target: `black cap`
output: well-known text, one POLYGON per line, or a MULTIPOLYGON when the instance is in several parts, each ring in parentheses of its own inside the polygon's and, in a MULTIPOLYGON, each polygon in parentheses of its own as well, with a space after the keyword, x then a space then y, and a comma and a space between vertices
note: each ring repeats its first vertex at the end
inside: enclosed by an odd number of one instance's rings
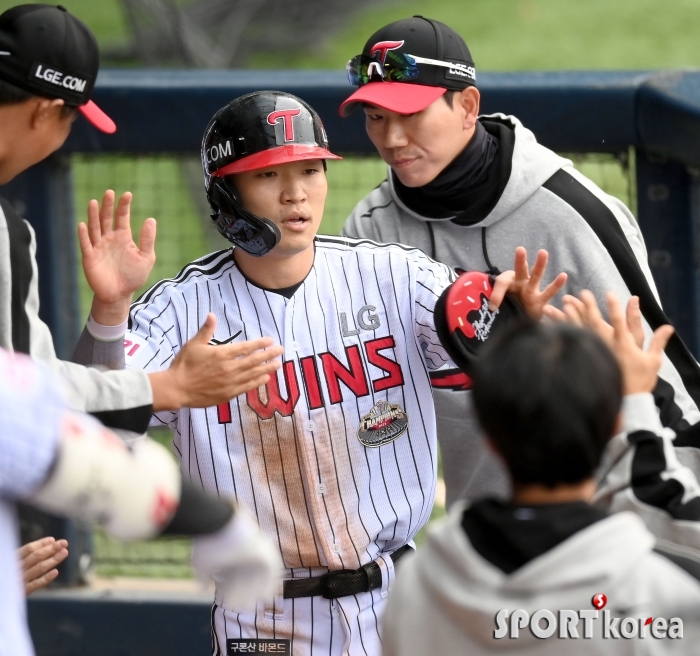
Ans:
POLYGON ((454 67, 433 65, 417 62, 419 73, 418 78, 395 82, 371 81, 358 89, 342 104, 340 110, 342 115, 347 115, 355 109, 358 103, 368 103, 405 114, 421 111, 443 94, 446 89, 459 90, 476 85, 476 74, 473 59, 467 45, 460 35, 444 23, 420 16, 412 16, 386 25, 373 34, 366 43, 362 54, 368 56, 378 56, 382 59, 382 50, 420 58, 460 65, 454 67))
POLYGON ((63 7, 44 4, 28 4, 14 7, 0 15, 0 79, 39 96, 63 99, 67 105, 77 106, 86 118, 100 130, 110 133, 116 129, 112 120, 90 100, 99 68, 99 49, 94 35, 84 24, 63 7))

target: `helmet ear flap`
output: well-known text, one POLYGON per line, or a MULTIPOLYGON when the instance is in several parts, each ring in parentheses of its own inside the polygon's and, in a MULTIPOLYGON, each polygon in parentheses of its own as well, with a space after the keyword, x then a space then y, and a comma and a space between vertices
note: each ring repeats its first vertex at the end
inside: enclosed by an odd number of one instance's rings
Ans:
POLYGON ((236 188, 227 179, 214 177, 207 192, 207 198, 213 211, 211 217, 220 233, 235 245, 253 256, 260 257, 266 254, 279 243, 281 236, 279 228, 269 219, 259 217, 245 209, 241 204, 236 188))

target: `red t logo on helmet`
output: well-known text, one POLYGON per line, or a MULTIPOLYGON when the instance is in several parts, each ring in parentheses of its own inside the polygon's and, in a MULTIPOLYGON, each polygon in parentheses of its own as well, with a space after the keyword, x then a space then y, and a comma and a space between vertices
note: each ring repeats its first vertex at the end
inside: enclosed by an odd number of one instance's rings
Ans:
POLYGON ((294 128, 292 118, 299 115, 301 112, 301 108, 295 108, 293 109, 286 109, 274 111, 268 115, 267 120, 268 124, 275 125, 282 118, 284 122, 284 138, 285 142, 294 141, 294 128))
POLYGON ((377 56, 382 65, 385 63, 387 51, 401 48, 404 44, 404 40, 399 41, 384 41, 376 43, 372 48, 370 52, 371 56, 377 56))

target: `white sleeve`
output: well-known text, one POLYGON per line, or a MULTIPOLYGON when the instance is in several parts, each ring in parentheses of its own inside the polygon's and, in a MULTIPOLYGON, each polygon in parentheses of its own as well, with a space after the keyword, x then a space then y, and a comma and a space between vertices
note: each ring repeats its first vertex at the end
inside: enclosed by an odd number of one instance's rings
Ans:
MULTIPOLYGON (((182 346, 180 336, 180 328, 177 315, 170 295, 164 294, 155 302, 139 305, 136 311, 132 308, 130 327, 124 338, 125 367, 129 371, 142 371, 149 373, 167 370, 182 346)), ((177 430, 178 411, 161 411, 153 415, 151 426, 168 426, 177 430)))
POLYGON ((426 364, 430 370, 436 370, 444 368, 452 369, 456 368, 440 342, 435 329, 434 310, 436 302, 442 293, 457 277, 455 272, 448 266, 434 261, 421 253, 414 257, 415 269, 415 292, 414 303, 416 336, 423 349, 426 364))

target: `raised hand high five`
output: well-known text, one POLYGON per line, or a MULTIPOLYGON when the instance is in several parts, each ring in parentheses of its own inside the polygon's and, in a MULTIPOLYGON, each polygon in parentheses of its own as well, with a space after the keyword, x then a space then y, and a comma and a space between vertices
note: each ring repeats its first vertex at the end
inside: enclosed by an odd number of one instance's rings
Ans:
POLYGON ((623 394, 630 394, 651 392, 656 385, 658 373, 662 363, 664 350, 674 331, 673 327, 669 325, 660 326, 654 333, 648 348, 643 348, 644 337, 638 301, 634 296, 628 304, 626 314, 622 309, 619 299, 610 291, 606 295, 610 324, 605 321, 592 292, 583 289, 579 299, 565 297, 564 312, 548 305, 544 310, 544 314, 549 318, 556 321, 565 321, 591 329, 606 342, 616 356, 623 374, 623 394))
POLYGON ((540 320, 543 315, 543 309, 549 302, 563 287, 567 279, 567 273, 561 273, 543 290, 539 290, 548 262, 548 253, 544 250, 538 251, 537 258, 530 272, 528 265, 526 248, 518 247, 515 253, 514 270, 505 271, 497 277, 490 300, 490 309, 494 310, 499 307, 506 293, 514 295, 532 320, 540 320))
POLYGON ((88 223, 79 223, 78 234, 85 276, 94 293, 92 312, 93 319, 102 325, 117 325, 126 320, 133 293, 145 283, 155 263, 155 251, 156 221, 152 218, 147 218, 142 227, 138 247, 133 239, 130 223, 131 192, 127 192, 122 195, 115 209, 115 193, 111 190, 106 190, 100 207, 97 200, 91 200, 88 206, 88 223))

